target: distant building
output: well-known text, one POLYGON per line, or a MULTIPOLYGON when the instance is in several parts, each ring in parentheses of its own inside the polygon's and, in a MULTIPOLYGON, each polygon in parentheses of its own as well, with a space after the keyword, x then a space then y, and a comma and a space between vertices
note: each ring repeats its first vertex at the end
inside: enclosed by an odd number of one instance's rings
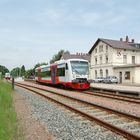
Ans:
POLYGON ((123 39, 117 40, 105 39, 101 38, 97 39, 97 40, 90 50, 89 53, 91 56, 91 63, 90 61, 91 67, 91 78, 95 79, 94 78, 102 76, 104 77, 109 76, 114 76, 118 77, 120 83, 140 83, 140 43, 135 43, 133 38, 130 43, 128 36, 126 36, 126 38, 123 42, 123 39))
POLYGON ((88 60, 89 63, 90 61, 90 55, 86 53, 78 53, 74 54, 64 53, 61 57, 60 59, 62 60, 73 59, 83 59, 88 60))

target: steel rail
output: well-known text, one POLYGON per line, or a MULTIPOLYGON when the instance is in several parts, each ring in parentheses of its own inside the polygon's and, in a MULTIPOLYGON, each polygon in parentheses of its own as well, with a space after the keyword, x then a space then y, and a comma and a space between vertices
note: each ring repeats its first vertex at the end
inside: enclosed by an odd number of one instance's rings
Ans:
MULTIPOLYGON (((81 100, 77 98, 66 95, 62 95, 68 98, 72 98, 71 99, 79 101, 85 103, 98 107, 98 108, 112 113, 116 113, 117 115, 125 117, 132 120, 139 121, 140 123, 140 117, 136 116, 123 112, 116 110, 114 110, 110 108, 98 105, 92 102, 89 102, 85 100, 81 100)), ((59 95, 57 94, 61 95, 63 94, 60 94, 54 91, 46 90, 48 89, 43 89, 39 87, 36 87, 32 85, 28 85, 21 83, 23 84, 20 83, 20 85, 25 85, 26 86, 31 87, 45 91, 53 93, 59 95)), ((19 84, 19 83, 16 82, 16 84, 19 84)))
MULTIPOLYGON (((140 98, 133 97, 122 95, 112 94, 105 91, 98 91, 96 90, 95 92, 97 93, 93 93, 94 91, 95 90, 90 90, 92 91, 86 91, 82 93, 84 93, 97 96, 98 93, 98 96, 109 98, 119 100, 125 101, 133 103, 140 104, 140 98), (117 97, 110 97, 112 96, 116 96, 117 97), (106 95, 103 95, 104 92, 106 95), (109 96, 110 94, 111 96, 109 96)), ((35 81, 32 82, 32 79, 31 82, 33 83, 35 83, 35 81)), ((31 81, 27 80, 25 80, 29 82, 31 81)))
MULTIPOLYGON (((140 138, 140 137, 136 135, 121 128, 117 127, 102 120, 86 113, 80 110, 68 105, 57 100, 47 96, 43 94, 40 94, 42 93, 35 90, 31 89, 28 87, 27 87, 28 85, 15 84, 17 85, 28 90, 29 90, 42 96, 49 99, 50 100, 54 102, 64 106, 69 109, 75 112, 76 113, 77 113, 87 118, 92 121, 95 121, 99 124, 110 130, 123 136, 128 139, 135 140, 139 140, 140 138)), ((31 87, 34 88, 36 87, 31 87)), ((49 92, 51 92, 50 90, 49 92)))
POLYGON ((140 99, 136 99, 124 97, 118 95, 117 97, 113 97, 117 95, 110 94, 104 95, 102 91, 102 93, 95 92, 97 93, 95 93, 87 91, 83 91, 82 93, 91 95, 96 96, 98 96, 108 98, 119 100, 128 102, 138 104, 140 105, 140 99), (111 96, 110 97, 110 95, 111 95, 111 96))
MULTIPOLYGON (((115 93, 115 90, 111 91, 106 92, 108 91, 103 91, 108 89, 96 89, 92 88, 88 90, 88 92, 93 91, 91 92, 95 91, 97 93, 105 93, 109 95, 121 97, 129 98, 130 99, 134 99, 135 101, 135 99, 140 101, 140 98, 138 97, 133 97, 131 94, 131 96, 116 94, 117 90, 115 93), (114 92, 114 94, 112 94, 109 92, 114 92)), ((36 84, 34 83, 38 83, 34 80, 25 79, 25 81, 30 82, 36 84)), ((120 92, 121 94, 121 91, 120 92)))
MULTIPOLYGON (((113 94, 109 93, 105 91, 96 91, 98 90, 95 91, 96 93, 91 92, 95 90, 91 90, 91 91, 82 92, 84 93, 97 96, 108 98, 119 100, 128 102, 138 104, 140 104, 140 98, 133 97, 121 95, 113 94), (103 95, 104 92, 106 95, 103 95), (114 97, 115 95, 117 97, 114 97), (111 96, 109 96, 110 94, 111 96), (113 97, 111 97, 112 95, 113 97)), ((33 80, 33 83, 31 79, 31 81, 29 80, 24 80, 30 82, 35 84, 36 82, 37 81, 33 80)))
POLYGON ((139 97, 135 97, 131 95, 132 96, 128 95, 116 94, 117 93, 113 91, 109 91, 99 90, 91 89, 87 91, 91 92, 104 93, 109 94, 107 95, 114 95, 115 96, 128 98, 133 99, 140 100, 140 98, 139 97), (114 94, 112 94, 112 93, 113 93, 114 94))

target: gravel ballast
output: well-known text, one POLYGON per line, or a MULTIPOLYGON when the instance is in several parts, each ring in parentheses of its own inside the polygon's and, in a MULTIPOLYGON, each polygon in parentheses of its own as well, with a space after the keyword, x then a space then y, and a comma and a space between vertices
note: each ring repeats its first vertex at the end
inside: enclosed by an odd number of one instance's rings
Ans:
POLYGON ((84 121, 74 117, 75 116, 71 116, 70 113, 66 113, 63 108, 53 103, 38 95, 34 94, 27 90, 20 88, 16 87, 15 90, 20 94, 25 97, 25 99, 28 103, 31 109, 33 117, 41 123, 46 129, 50 131, 50 133, 54 136, 56 140, 116 140, 125 139, 120 136, 110 131, 108 131, 102 127, 100 127, 94 123, 91 124, 90 122, 84 122, 84 121))

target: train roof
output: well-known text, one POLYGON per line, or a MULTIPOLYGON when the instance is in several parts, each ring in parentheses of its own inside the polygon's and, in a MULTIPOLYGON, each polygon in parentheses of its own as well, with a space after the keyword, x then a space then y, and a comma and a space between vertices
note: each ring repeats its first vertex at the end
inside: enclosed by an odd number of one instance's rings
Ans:
POLYGON ((76 59, 72 58, 72 59, 63 60, 59 60, 55 62, 55 64, 64 63, 71 61, 82 61, 89 62, 87 60, 83 59, 76 59))
POLYGON ((50 65, 43 65, 38 67, 34 70, 36 70, 42 68, 44 68, 50 65))
POLYGON ((36 68, 37 69, 35 70, 44 68, 48 67, 59 64, 61 64, 72 61, 80 61, 89 62, 87 60, 83 59, 69 59, 65 60, 60 60, 56 61, 52 64, 47 65, 43 65, 36 68))

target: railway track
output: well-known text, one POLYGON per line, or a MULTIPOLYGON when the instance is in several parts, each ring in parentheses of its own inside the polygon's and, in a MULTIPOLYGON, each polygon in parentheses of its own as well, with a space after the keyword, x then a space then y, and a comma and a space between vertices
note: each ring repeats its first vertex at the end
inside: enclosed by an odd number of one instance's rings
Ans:
POLYGON ((32 86, 16 83, 16 85, 27 89, 47 98, 52 101, 64 106, 69 109, 87 118, 91 121, 95 121, 99 124, 110 130, 115 132, 123 136, 128 139, 140 140, 140 118, 138 117, 127 114, 113 110, 93 104, 83 100, 79 100, 73 97, 69 97, 66 95, 62 95, 56 92, 52 91, 50 91, 32 86))
MULTIPOLYGON (((104 91, 90 90, 92 91, 83 91, 82 93, 94 96, 96 96, 100 97, 98 96, 103 97, 113 99, 121 101, 130 102, 131 103, 140 104, 140 98, 139 97, 127 96, 119 94, 116 94, 116 92, 113 93, 112 91, 112 93, 104 91)), ((33 81, 32 80, 30 81, 27 82, 37 83, 33 80, 33 81)))
POLYGON ((97 92, 91 91, 83 91, 83 93, 94 96, 103 97, 117 100, 128 102, 138 104, 140 104, 140 98, 127 96, 115 94, 101 91, 102 92, 99 92, 95 91, 97 92))

